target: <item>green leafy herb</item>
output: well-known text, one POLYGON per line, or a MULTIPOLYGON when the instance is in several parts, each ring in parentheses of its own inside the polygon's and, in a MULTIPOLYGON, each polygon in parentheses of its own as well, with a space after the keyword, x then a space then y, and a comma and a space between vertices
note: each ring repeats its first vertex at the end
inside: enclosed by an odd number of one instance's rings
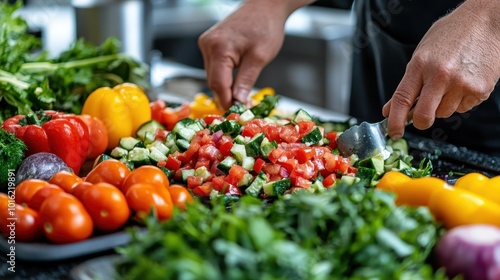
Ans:
POLYGON ((208 207, 199 202, 188 208, 186 212, 177 212, 170 221, 159 223, 152 217, 147 223, 147 231, 132 230, 132 240, 130 244, 117 250, 124 257, 115 269, 121 279, 445 279, 441 271, 436 272, 426 261, 440 233, 440 229, 434 222, 427 208, 413 208, 397 207, 391 194, 380 191, 366 191, 362 185, 340 186, 319 194, 313 194, 303 191, 278 200, 266 207, 256 198, 244 196, 228 210, 221 201, 214 201, 212 207, 208 207))
POLYGON ((21 163, 24 156, 24 152, 27 148, 24 142, 15 137, 15 135, 8 132, 3 129, 0 129, 0 185, 3 192, 6 189, 9 177, 9 172, 14 172, 18 168, 21 163))
POLYGON ((34 52, 42 46, 40 40, 28 33, 28 26, 25 20, 14 13, 22 6, 22 1, 18 1, 14 4, 9 4, 5 1, 0 1, 0 122, 15 114, 30 114, 33 110, 44 109, 53 109, 75 113, 80 113, 86 98, 95 89, 105 86, 112 86, 126 82, 132 82, 145 89, 149 88, 148 77, 149 71, 148 67, 119 52, 120 44, 116 38, 110 38, 99 46, 94 46, 81 39, 73 43, 68 50, 64 51, 57 57, 49 59, 46 52, 34 52))
POLYGON ((279 100, 279 96, 266 95, 262 101, 258 104, 254 106, 250 109, 256 118, 261 118, 268 117, 270 113, 275 107, 276 104, 279 100))

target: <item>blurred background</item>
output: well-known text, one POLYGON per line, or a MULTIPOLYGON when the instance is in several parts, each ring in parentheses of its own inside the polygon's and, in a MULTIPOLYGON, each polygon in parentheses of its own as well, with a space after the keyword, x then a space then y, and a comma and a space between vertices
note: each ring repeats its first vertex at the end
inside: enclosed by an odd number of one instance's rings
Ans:
MULTIPOLYGON (((30 24, 33 33, 41 37, 45 48, 54 55, 65 49, 77 38, 83 37, 94 44, 99 44, 110 36, 115 36, 122 42, 124 51, 149 64, 157 63, 203 70, 203 62, 197 43, 199 35, 233 11, 239 4, 241 0, 24 0, 25 5, 21 12, 30 24)), ((264 69, 256 85, 258 87, 273 87, 277 93, 297 100, 347 114, 350 88, 350 42, 354 29, 355 19, 351 10, 353 0, 319 0, 315 4, 298 10, 287 21, 285 42, 277 58, 264 69)), ((172 72, 152 72, 154 86, 156 86, 172 72)), ((161 69, 152 64, 152 70, 161 69)))

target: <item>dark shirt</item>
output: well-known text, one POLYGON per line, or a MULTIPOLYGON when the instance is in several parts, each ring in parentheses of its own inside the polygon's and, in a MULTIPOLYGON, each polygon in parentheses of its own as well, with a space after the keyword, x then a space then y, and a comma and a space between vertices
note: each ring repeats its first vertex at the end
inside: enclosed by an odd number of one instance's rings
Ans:
MULTIPOLYGON (((353 70, 352 75, 350 109, 349 114, 363 121, 376 122, 382 119, 382 107, 391 97, 402 78, 407 64, 418 43, 432 24, 437 20, 458 6, 462 1, 454 0, 359 0, 354 3, 357 14, 357 24, 352 43, 352 62, 353 70)), ((461 114, 457 113, 446 119, 437 119, 432 127, 424 131, 418 130, 410 126, 407 131, 439 141, 446 142, 483 152, 500 156, 500 87, 498 83, 489 99, 485 101, 467 113, 461 114)))

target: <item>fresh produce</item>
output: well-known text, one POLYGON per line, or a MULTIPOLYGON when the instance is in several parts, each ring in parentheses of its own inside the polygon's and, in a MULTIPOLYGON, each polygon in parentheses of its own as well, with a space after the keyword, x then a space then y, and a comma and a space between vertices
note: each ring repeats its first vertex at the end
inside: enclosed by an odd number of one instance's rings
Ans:
POLYGON ((483 223, 500 226, 500 205, 489 199, 489 197, 485 197, 464 189, 450 187, 444 180, 433 177, 426 177, 413 179, 397 171, 390 171, 385 174, 379 182, 375 189, 395 193, 396 197, 396 202, 398 205, 419 206, 424 206, 428 207, 438 221, 443 223, 446 228, 453 228, 462 225, 483 223))
MULTIPOLYGON (((38 212, 30 208, 21 205, 16 203, 14 209, 10 210, 6 205, 0 208, 0 219, 3 221, 11 221, 15 218, 15 238, 16 242, 27 242, 35 240, 42 236, 42 225, 41 218, 38 212)), ((1 226, 0 231, 4 236, 9 236, 12 229, 9 225, 11 224, 7 222, 2 222, 2 228, 1 226)))
POLYGON ((125 196, 128 204, 135 213, 135 219, 142 220, 152 212, 155 218, 161 221, 169 220, 172 216, 173 210, 173 204, 171 200, 170 195, 166 196, 162 193, 153 185, 146 183, 136 183, 127 189, 125 196))
POLYGON ((118 278, 129 279, 446 279, 441 271, 435 272, 426 261, 440 234, 427 208, 411 208, 395 206, 393 196, 384 192, 367 190, 360 184, 349 186, 343 184, 318 194, 301 191, 263 207, 262 201, 247 195, 228 209, 222 201, 215 199, 210 207, 198 201, 166 222, 159 223, 154 219, 148 220, 148 231, 132 230, 132 240, 130 244, 117 249, 123 258, 116 268, 118 278))
POLYGON ((102 182, 88 186, 79 199, 91 217, 94 223, 95 228, 101 231, 110 232, 121 228, 129 220, 130 214, 130 210, 125 197, 118 188, 110 184, 102 182))
POLYGON ((189 117, 196 119, 203 118, 208 115, 222 115, 226 112, 218 108, 215 98, 212 98, 207 95, 203 93, 199 93, 194 96, 193 101, 189 105, 190 112, 189 117))
POLYGON ((99 118, 88 115, 78 115, 79 118, 84 121, 88 128, 89 132, 90 145, 88 150, 87 159, 94 159, 105 152, 108 146, 108 136, 107 129, 103 122, 99 118))
POLYGON ((0 170, 0 182, 1 190, 5 192, 7 186, 9 175, 9 170, 16 170, 21 163, 24 157, 24 153, 26 149, 26 145, 22 141, 17 138, 13 134, 9 133, 3 129, 0 129, 0 163, 1 161, 0 170))
POLYGON ((89 132, 87 124, 75 115, 62 113, 53 111, 39 111, 39 112, 27 115, 17 115, 8 119, 2 124, 2 128, 9 132, 13 133, 27 145, 27 155, 30 155, 41 152, 49 152, 59 156, 77 175, 87 156, 90 143, 89 132))
POLYGON ((49 185, 44 186, 37 191, 36 192, 27 203, 28 207, 34 210, 39 211, 44 201, 49 197, 57 194, 64 193, 63 189, 56 185, 51 184, 47 184, 49 185))
POLYGON ((166 130, 172 130, 175 125, 178 121, 182 119, 190 116, 190 106, 187 102, 176 107, 167 107, 167 103, 163 100, 157 99, 151 102, 150 101, 150 106, 152 114, 152 119, 164 126, 166 130))
POLYGON ((34 179, 49 180, 53 175, 59 171, 64 170, 71 171, 70 167, 60 158, 56 155, 51 153, 41 152, 39 153, 33 154, 27 157, 23 160, 16 173, 16 185, 18 185, 23 181, 29 179, 34 179))
POLYGON ((169 190, 173 204, 178 207, 182 210, 185 210, 188 204, 192 204, 194 202, 193 198, 191 194, 186 187, 181 185, 175 184, 171 185, 170 184, 169 190))
POLYGON ((23 1, 18 1, 14 4, 9 4, 9 1, 0 1, 0 8, 0 80, 0 122, 12 116, 20 114, 26 115, 40 109, 52 109, 79 114, 86 98, 91 92, 100 87, 107 86, 111 87, 126 82, 132 82, 144 88, 149 88, 148 74, 149 70, 147 66, 142 64, 125 54, 119 53, 120 43, 114 38, 107 39, 101 46, 94 46, 80 39, 76 41, 66 50, 56 57, 50 59, 47 52, 38 50, 42 46, 41 40, 30 34, 27 23, 17 12, 23 1))
POLYGON ((440 239, 435 249, 435 257, 437 264, 445 269, 446 273, 449 277, 461 277, 465 280, 474 280, 478 279, 489 280, 500 279, 500 260, 498 257, 498 253, 500 246, 500 228, 489 225, 478 224, 474 225, 460 226, 450 230, 440 239))
POLYGON ((16 199, 16 203, 26 206, 31 200, 35 193, 42 188, 50 184, 47 181, 38 179, 28 179, 21 182, 21 183, 17 185, 15 191, 16 199))
POLYGON ((72 195, 65 193, 60 193, 58 194, 47 197, 41 206, 39 213, 42 220, 43 230, 46 237, 51 241, 55 243, 68 243, 80 241, 88 238, 93 234, 94 226, 92 219, 80 201, 72 195))
POLYGON ((65 192, 70 193, 75 185, 83 181, 83 179, 79 177, 75 174, 69 171, 63 170, 61 170, 53 175, 48 182, 52 184, 56 185, 63 189, 65 192))
POLYGON ((454 187, 458 189, 462 189, 470 191, 488 199, 500 205, 500 176, 489 178, 482 174, 474 172, 465 175, 459 178, 455 183, 454 187))
POLYGON ((89 172, 85 178, 85 181, 95 184, 97 183, 104 182, 114 185, 121 189, 123 183, 126 177, 130 174, 130 170, 124 163, 114 159, 108 159, 99 163, 89 172))
POLYGON ((98 118, 103 121, 106 127, 108 135, 108 148, 111 149, 118 146, 120 138, 125 137, 129 137, 135 135, 140 126, 151 119, 151 109, 149 106, 149 100, 145 92, 139 87, 131 83, 123 83, 112 88, 106 87, 101 87, 92 92, 86 100, 82 110, 82 114, 90 115, 98 118))

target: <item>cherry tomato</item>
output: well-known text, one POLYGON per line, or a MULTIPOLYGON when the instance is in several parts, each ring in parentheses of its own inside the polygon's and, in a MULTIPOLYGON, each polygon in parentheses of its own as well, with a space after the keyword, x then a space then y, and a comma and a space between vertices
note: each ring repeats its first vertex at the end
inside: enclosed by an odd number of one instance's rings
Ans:
POLYGON ((113 231, 123 226, 128 220, 130 216, 130 210, 125 197, 121 191, 116 187, 110 184, 102 182, 87 187, 80 200, 91 217, 97 230, 105 231, 113 231))
POLYGON ((152 209, 155 211, 155 214, 159 221, 168 220, 172 216, 173 208, 173 204, 166 201, 163 197, 158 191, 156 187, 150 184, 142 183, 138 183, 129 187, 126 193, 126 198, 127 202, 131 209, 136 212, 136 218, 141 219, 144 215, 148 215, 152 209))
POLYGON ((172 199, 173 204, 183 210, 185 210, 186 206, 186 203, 190 204, 193 203, 193 199, 191 194, 185 186, 174 184, 169 187, 169 191, 172 199))
POLYGON ((56 173, 50 178, 49 183, 56 185, 63 189, 65 192, 70 193, 72 192, 72 188, 78 183, 82 182, 84 180, 72 172, 66 170, 62 170, 56 173))
POLYGON ((2 210, 7 208, 8 206, 8 204, 10 200, 9 196, 7 194, 0 192, 0 211, 2 211, 2 210))
POLYGON ((23 181, 18 185, 17 185, 15 190, 16 198, 16 202, 19 204, 24 205, 26 206, 32 198, 35 193, 39 190, 45 186, 49 185, 50 184, 46 181, 38 179, 30 179, 23 181))
POLYGON ((92 183, 84 181, 84 182, 77 183, 73 188, 71 194, 73 195, 80 200, 83 196, 83 195, 89 187, 93 185, 92 183))
POLYGON ((64 190, 56 185, 51 184, 47 184, 49 185, 43 187, 36 192, 28 203, 27 206, 37 211, 39 210, 43 202, 49 197, 64 192, 64 190))
POLYGON ((108 136, 107 129, 103 122, 98 118, 93 116, 87 115, 79 115, 78 117, 85 122, 88 128, 89 132, 90 144, 88 152, 87 159, 94 159, 106 151, 108 144, 108 136))
POLYGON ((42 221, 39 213, 34 210, 33 209, 16 204, 15 213, 16 218, 15 230, 16 234, 15 235, 16 241, 27 242, 35 241, 39 239, 43 234, 42 225, 42 221))
POLYGON ((130 174, 130 170, 124 163, 119 161, 115 159, 109 159, 101 162, 93 169, 86 176, 85 180, 94 184, 101 182, 105 182, 121 188, 122 185, 126 177, 130 174))
POLYGON ((43 230, 46 237, 51 241, 55 243, 69 243, 84 240, 90 237, 93 232, 93 222, 90 216, 80 201, 72 195, 63 192, 59 194, 48 197, 41 206, 40 211, 39 212, 42 220, 43 230))
POLYGON ((144 165, 133 170, 126 178, 121 188, 122 192, 126 195, 128 188, 137 183, 149 184, 155 187, 166 203, 171 205, 172 201, 168 190, 169 184, 170 186, 169 180, 165 173, 159 168, 155 166, 151 165, 144 165))

